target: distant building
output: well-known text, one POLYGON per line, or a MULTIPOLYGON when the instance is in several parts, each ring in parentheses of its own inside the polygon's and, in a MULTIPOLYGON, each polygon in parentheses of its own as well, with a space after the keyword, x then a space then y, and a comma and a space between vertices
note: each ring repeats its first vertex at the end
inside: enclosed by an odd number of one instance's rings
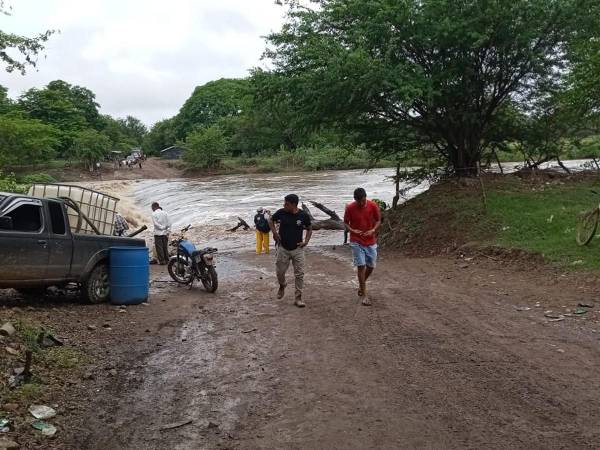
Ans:
POLYGON ((164 159, 180 159, 184 151, 185 150, 181 147, 177 146, 171 146, 161 150, 161 158, 164 159))

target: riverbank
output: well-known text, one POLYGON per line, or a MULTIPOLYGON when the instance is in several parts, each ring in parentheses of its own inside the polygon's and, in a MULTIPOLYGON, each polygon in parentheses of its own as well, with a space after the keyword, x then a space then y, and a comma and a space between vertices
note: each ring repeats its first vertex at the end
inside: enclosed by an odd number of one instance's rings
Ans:
POLYGON ((536 176, 518 175, 487 175, 478 180, 450 181, 435 185, 428 191, 400 206, 397 210, 389 212, 382 230, 381 242, 391 248, 398 248, 408 255, 419 256, 450 254, 459 250, 464 253, 485 251, 491 257, 528 259, 534 264, 550 264, 562 268, 582 270, 600 270, 600 254, 596 251, 600 241, 594 239, 589 246, 582 247, 577 245, 575 239, 577 223, 581 213, 597 206, 598 198, 589 191, 600 187, 600 176, 594 172, 567 175, 553 172, 542 172, 536 176))

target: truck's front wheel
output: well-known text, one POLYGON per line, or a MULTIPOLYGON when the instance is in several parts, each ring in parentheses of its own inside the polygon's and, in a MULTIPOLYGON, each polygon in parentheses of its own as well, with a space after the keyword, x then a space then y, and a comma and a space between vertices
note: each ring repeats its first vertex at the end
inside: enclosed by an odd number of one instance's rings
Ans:
POLYGON ((92 271, 89 276, 89 277, 82 287, 82 295, 89 303, 102 303, 108 301, 110 292, 109 283, 108 268, 106 264, 98 264, 92 271))

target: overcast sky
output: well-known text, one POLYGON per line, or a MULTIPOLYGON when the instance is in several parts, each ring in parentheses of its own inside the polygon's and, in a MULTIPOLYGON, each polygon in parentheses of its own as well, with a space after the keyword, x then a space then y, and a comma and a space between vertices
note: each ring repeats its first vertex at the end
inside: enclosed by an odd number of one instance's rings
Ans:
POLYGON ((14 98, 30 87, 41 87, 53 80, 58 79, 90 88, 95 93, 102 112, 118 117, 133 115, 150 125, 158 120, 174 115, 196 86, 217 78, 246 76, 251 67, 266 65, 259 59, 266 45, 262 36, 280 28, 285 9, 269 0, 7 0, 13 8, 11 17, 0 16, 0 30, 26 35, 30 35, 49 29, 58 29, 61 33, 53 35, 47 45, 46 58, 40 58, 37 69, 30 69, 24 77, 14 71, 11 75, 0 69, 0 84, 8 88, 10 96, 14 98))

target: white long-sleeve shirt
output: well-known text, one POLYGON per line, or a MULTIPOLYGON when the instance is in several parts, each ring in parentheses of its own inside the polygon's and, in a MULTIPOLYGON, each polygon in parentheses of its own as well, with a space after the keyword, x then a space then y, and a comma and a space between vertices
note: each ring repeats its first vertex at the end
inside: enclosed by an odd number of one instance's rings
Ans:
POLYGON ((166 212, 161 209, 156 209, 152 214, 153 221, 154 227, 154 235, 168 235, 171 230, 171 223, 169 218, 166 212))

